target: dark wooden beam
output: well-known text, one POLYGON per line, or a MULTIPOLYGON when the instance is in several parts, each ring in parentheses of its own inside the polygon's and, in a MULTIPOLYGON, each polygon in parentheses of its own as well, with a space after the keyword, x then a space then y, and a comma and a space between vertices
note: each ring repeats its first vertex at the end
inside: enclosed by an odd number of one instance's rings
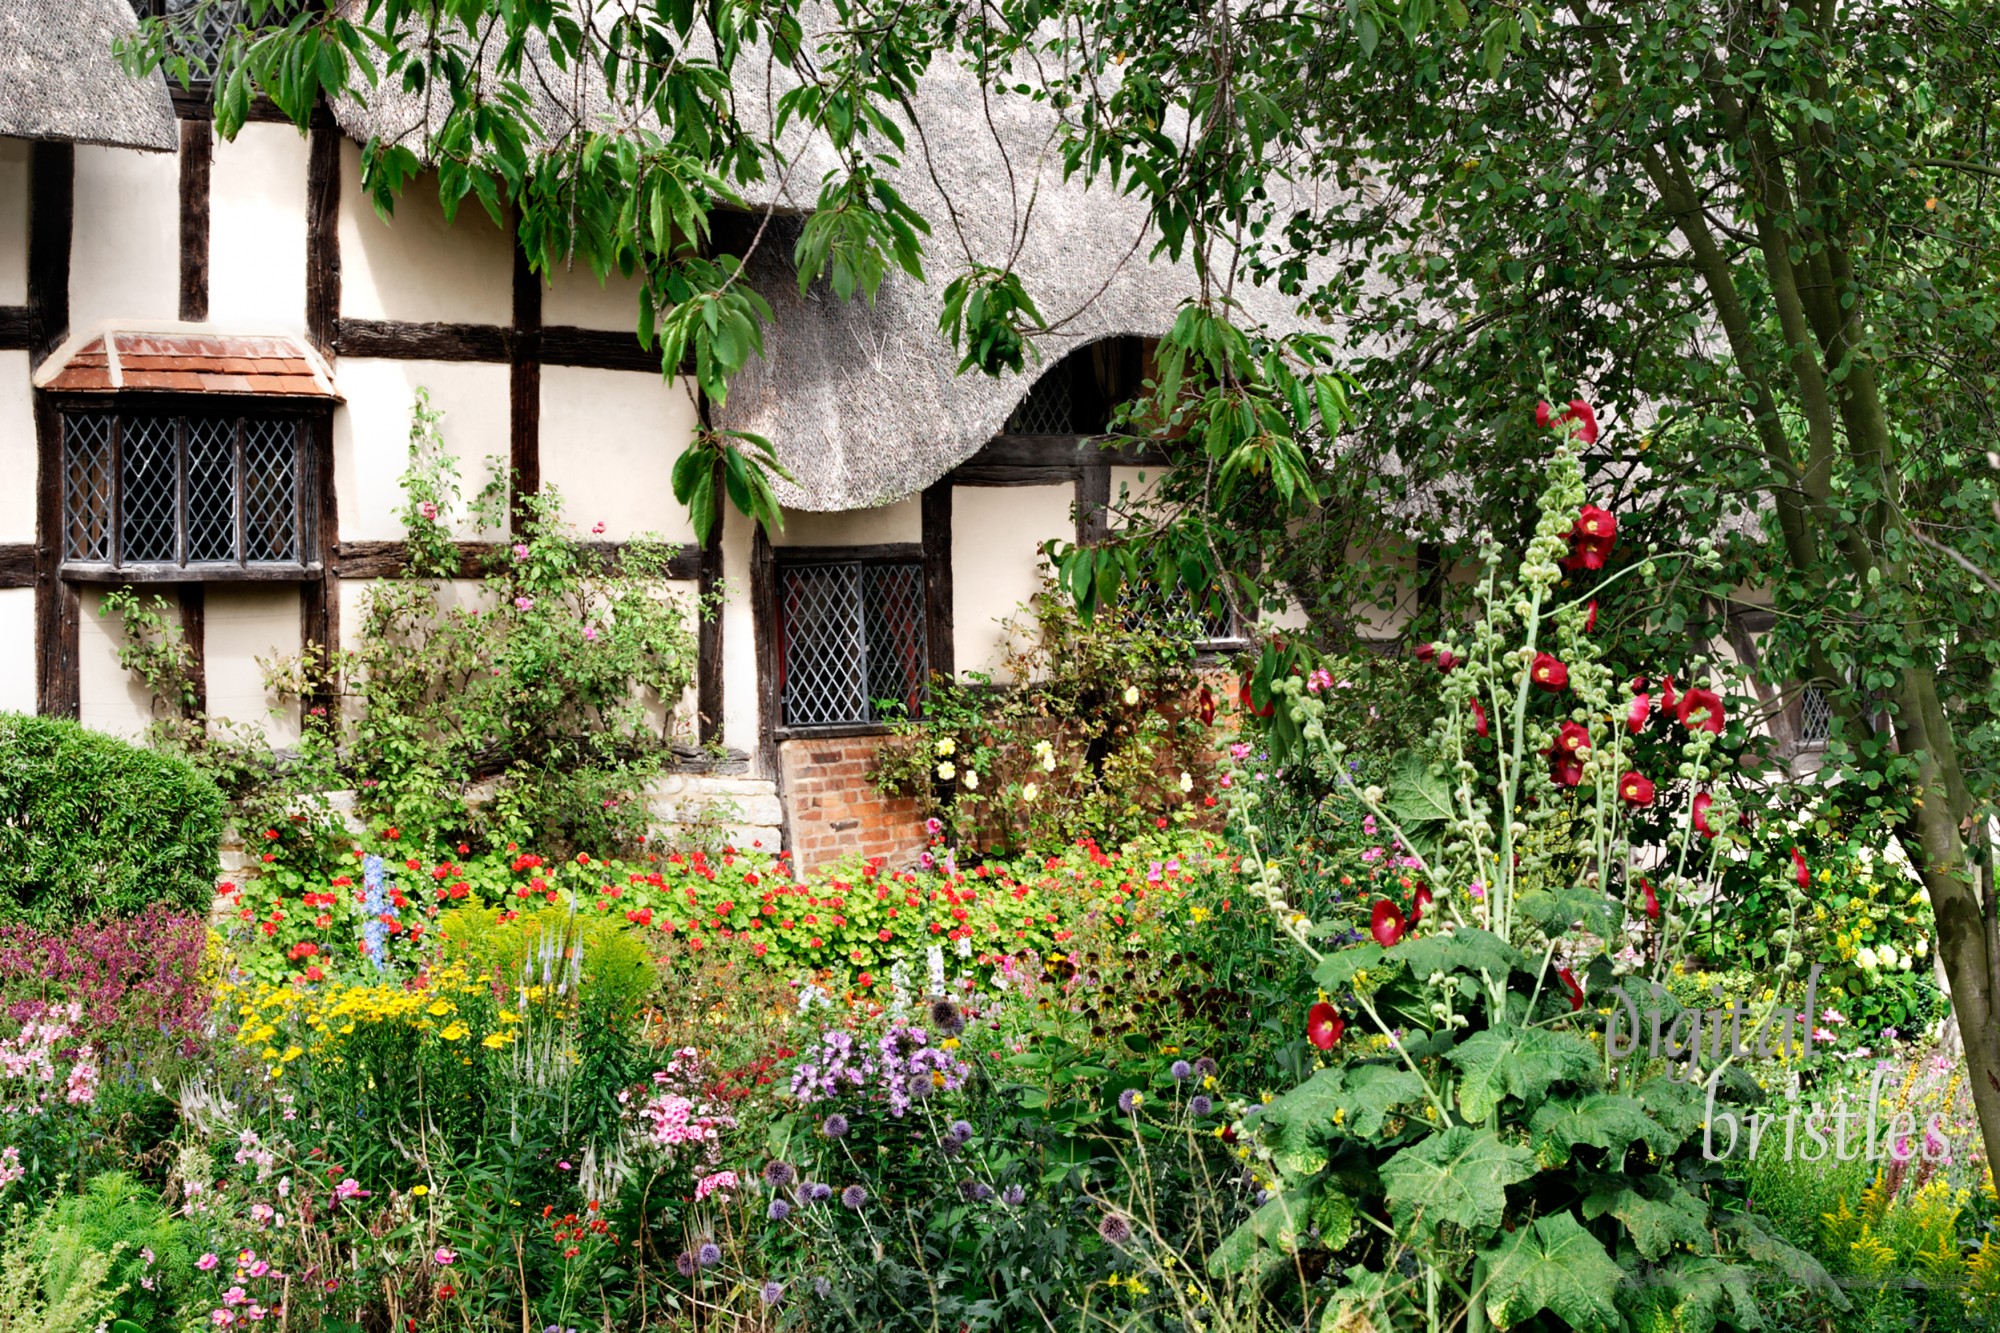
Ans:
POLYGON ((987 465, 967 463, 947 474, 948 479, 958 485, 972 487, 1052 486, 1075 486, 1086 469, 1079 466, 987 465))
POLYGON ((1020 436, 1002 434, 994 437, 967 461, 966 466, 993 467, 1017 466, 1030 467, 1075 467, 1091 465, 1164 466, 1170 461, 1166 453, 1155 446, 1133 446, 1117 449, 1102 448, 1097 436, 1020 436))
POLYGON ((62 534, 60 418, 54 403, 38 393, 34 402, 39 465, 36 590, 37 709, 41 714, 75 718, 81 706, 78 666, 80 631, 80 595, 76 586, 60 578, 62 534))
POLYGON ((495 326, 485 325, 350 319, 338 319, 335 349, 342 356, 408 360, 503 363, 509 360, 509 330, 495 326))
POLYGON ((925 489, 921 498, 921 548, 924 567, 926 648, 931 672, 935 676, 951 680, 955 675, 953 560, 953 485, 947 478, 925 489))
MULTIPOLYGON (((211 89, 206 83, 187 89, 170 83, 169 92, 176 116, 181 121, 211 121, 213 117, 211 89)), ((290 117, 265 96, 257 95, 248 102, 245 118, 248 123, 296 124, 290 117)), ((308 124, 311 128, 338 127, 330 110, 323 102, 310 113, 308 124)))
POLYGON ((513 335, 510 346, 510 470, 511 476, 510 529, 519 533, 529 515, 523 500, 538 493, 541 485, 540 435, 541 389, 540 337, 543 296, 542 281, 531 269, 527 254, 517 241, 514 247, 512 290, 513 335))
POLYGON ((33 343, 32 333, 33 323, 29 307, 22 306, 0 306, 0 351, 17 350, 31 350, 33 343))
POLYGON ((642 347, 635 333, 588 329, 570 326, 549 326, 540 329, 540 360, 543 364, 626 371, 661 373, 661 359, 657 350, 649 351, 642 347))
POLYGON ((0 543, 0 589, 22 589, 35 587, 38 556, 36 543, 0 543))
POLYGON ((1076 490, 1076 540, 1079 545, 1089 545, 1104 541, 1109 537, 1110 470, 1108 465, 1085 465, 1079 474, 1076 490))
MULTIPOLYGON (((402 541, 341 541, 330 555, 332 575, 342 580, 403 577, 408 573, 407 548, 402 541)), ((508 548, 510 543, 465 541, 456 543, 459 562, 454 578, 482 578, 492 561, 508 548)), ((675 548, 667 563, 664 578, 675 581, 701 581, 704 549, 688 543, 675 548)), ((615 571, 622 557, 623 544, 611 542, 578 542, 580 548, 605 560, 609 568, 615 571)))
POLYGON ((837 563, 896 563, 921 560, 926 552, 926 542, 918 542, 847 546, 821 546, 775 547, 774 557, 778 564, 789 565, 837 563))
POLYGON ((206 677, 206 636, 205 585, 200 582, 177 586, 182 636, 190 656, 190 682, 193 692, 193 708, 196 714, 205 716, 208 709, 208 695, 206 677))
MULTIPOLYGON (((708 540, 702 547, 697 600, 701 616, 697 630, 697 737, 702 746, 712 745, 722 738, 724 723, 724 609, 718 596, 723 582, 723 535, 727 518, 727 505, 718 505, 708 540)), ((721 483, 719 462, 709 484, 719 490, 721 483)))
MULTIPOLYGON (((300 595, 302 651, 316 658, 320 680, 326 681, 339 648, 339 584, 336 572, 339 518, 330 412, 315 420, 312 431, 313 450, 306 484, 314 507, 311 558, 320 563, 320 577, 302 585, 300 595)), ((337 702, 337 692, 329 688, 311 691, 302 701, 302 726, 310 727, 316 714, 332 726, 337 702)))
POLYGON ((71 566, 63 568, 62 577, 67 583, 108 586, 143 585, 172 585, 207 582, 246 583, 300 583, 318 578, 320 571, 296 566, 271 567, 224 565, 182 567, 177 565, 95 566, 71 566))
POLYGON ((750 591, 755 639, 757 682, 757 752, 760 770, 783 788, 783 778, 778 762, 777 732, 782 726, 780 690, 780 655, 775 552, 761 524, 755 527, 752 540, 750 591))
POLYGON ((31 362, 37 366, 68 335, 70 318, 69 288, 74 190, 74 150, 70 144, 38 141, 31 148, 31 160, 27 279, 31 362))
POLYGON ((307 210, 305 319, 308 337, 323 355, 334 355, 340 340, 341 270, 338 237, 338 212, 341 192, 340 165, 341 132, 335 126, 313 127, 310 136, 307 184, 307 210))
POLYGON ((210 226, 213 135, 210 121, 183 120, 180 124, 179 187, 179 319, 190 322, 202 322, 208 319, 210 279, 210 226))

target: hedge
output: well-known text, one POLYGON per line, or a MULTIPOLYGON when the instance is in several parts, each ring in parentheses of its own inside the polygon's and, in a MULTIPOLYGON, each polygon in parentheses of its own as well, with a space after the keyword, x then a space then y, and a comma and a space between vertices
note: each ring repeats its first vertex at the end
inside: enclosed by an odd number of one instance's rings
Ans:
POLYGON ((204 915, 213 903, 224 804, 216 784, 181 759, 142 748, 63 719, 0 714, 0 920, 25 920, 44 926, 135 914, 156 901, 204 915))

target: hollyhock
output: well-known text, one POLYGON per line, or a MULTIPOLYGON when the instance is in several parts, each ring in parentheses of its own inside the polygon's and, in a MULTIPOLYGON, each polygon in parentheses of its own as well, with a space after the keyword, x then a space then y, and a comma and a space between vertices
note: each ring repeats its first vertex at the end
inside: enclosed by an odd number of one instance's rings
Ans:
POLYGON ((1434 901, 1434 897, 1427 885, 1419 885, 1413 896, 1412 906, 1408 920, 1409 929, 1414 930, 1434 901))
POLYGON ((1204 685, 1199 689, 1197 710, 1201 721, 1205 725, 1213 725, 1217 709, 1216 701, 1213 694, 1208 686, 1204 685))
POLYGON ((1340 1039, 1344 1032, 1344 1019, 1331 1003, 1319 1002, 1312 1006, 1308 1013, 1307 1032, 1309 1042, 1319 1050, 1330 1050, 1340 1039))
POLYGON ((1642 878, 1640 882, 1643 898, 1644 911, 1649 919, 1657 921, 1660 915, 1660 906, 1655 889, 1649 880, 1642 878))
POLYGON ((1694 687, 1681 695, 1675 714, 1681 724, 1691 730, 1705 730, 1713 734, 1721 732, 1724 724, 1723 706, 1720 696, 1707 688, 1694 687))
POLYGON ((1599 428, 1593 409, 1583 399, 1572 400, 1559 416, 1547 401, 1537 402, 1535 418, 1538 427, 1546 429, 1552 426, 1574 422, 1578 425, 1578 436, 1584 444, 1594 444, 1599 436, 1599 428))
POLYGON ((1794 846, 1790 853, 1793 864, 1796 881, 1800 888, 1804 889, 1810 887, 1810 875, 1806 860, 1802 852, 1798 847, 1794 846))
POLYGON ((1565 664, 1546 651, 1538 652, 1531 665, 1530 674, 1532 681, 1538 686, 1551 692, 1559 692, 1567 686, 1570 672, 1565 664))
POLYGON ((1648 694, 1640 693, 1635 695, 1628 710, 1627 721, 1628 728, 1633 735, 1639 734, 1643 729, 1651 709, 1651 702, 1648 694))
POLYGON ((1708 792, 1696 794, 1692 802, 1692 823, 1696 831, 1706 838, 1715 838, 1717 832, 1708 821, 1708 812, 1713 803, 1713 798, 1708 792))
POLYGON ((1566 990, 1573 1011, 1580 1011, 1585 1005, 1585 993, 1569 968, 1563 967, 1557 969, 1557 975, 1566 990))
POLYGON ((1676 711, 1679 697, 1676 692, 1674 685, 1673 677, 1669 675, 1663 680, 1660 698, 1660 708, 1667 713, 1676 711))
POLYGON ((1572 788, 1579 786, 1583 777, 1583 763, 1571 754, 1564 753, 1558 755, 1552 765, 1551 776, 1553 782, 1560 786, 1572 788))
POLYGON ((1406 929, 1406 923, 1402 912, 1386 898, 1375 901, 1371 910, 1370 928, 1373 938, 1384 947, 1392 946, 1402 938, 1406 929))
POLYGON ((1587 604, 1587 609, 1583 627, 1585 633, 1594 632, 1598 614, 1598 602, 1592 598, 1587 604))
POLYGON ((1439 651, 1436 657, 1436 665, 1441 672, 1448 674, 1460 664, 1460 659, 1449 649, 1439 651))
POLYGON ((1556 741, 1556 747, 1568 754, 1578 755, 1592 748, 1588 728, 1574 721, 1566 721, 1560 727, 1556 741))
POLYGON ((1618 786, 1620 798, 1634 808, 1647 806, 1653 803, 1656 793, 1655 785, 1652 780, 1635 771, 1625 773, 1620 779, 1618 786))
POLYGON ((1268 719, 1275 714, 1275 705, 1268 702, 1260 708, 1255 704, 1252 686, 1252 676, 1246 673, 1241 677, 1239 691, 1239 703, 1244 710, 1261 719, 1268 719))
POLYGON ((1413 655, 1420 661, 1429 661, 1433 659, 1436 653, 1436 646, 1432 643, 1426 642, 1416 646, 1413 655))
POLYGON ((1470 702, 1470 710, 1473 718, 1475 735, 1485 739, 1489 734, 1489 728, 1487 716, 1481 704, 1475 700, 1470 702))

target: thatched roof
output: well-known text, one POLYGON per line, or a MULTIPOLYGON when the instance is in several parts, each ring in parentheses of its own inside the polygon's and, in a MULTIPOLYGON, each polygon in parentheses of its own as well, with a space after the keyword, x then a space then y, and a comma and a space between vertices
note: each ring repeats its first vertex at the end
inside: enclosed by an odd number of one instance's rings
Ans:
POLYGON ((0 136, 171 151, 178 146, 178 126, 164 79, 158 76, 138 80, 124 73, 112 49, 115 39, 136 29, 136 21, 128 0, 7 0, 0 4, 0 136))
MULTIPOLYGON (((801 298, 790 258, 802 215, 810 211, 834 156, 825 141, 788 128, 783 147, 790 169, 747 193, 753 232, 767 209, 776 210, 751 258, 748 279, 775 307, 776 325, 765 330, 765 354, 737 376, 714 422, 767 437, 798 482, 777 484, 787 508, 827 511, 882 505, 920 490, 972 455, 999 431, 1036 376, 1075 347, 1109 336, 1162 336, 1198 283, 1191 265, 1146 260, 1153 243, 1143 203, 1106 188, 1064 182, 1053 140, 1056 113, 1023 97, 984 97, 977 76, 943 57, 922 80, 914 104, 920 128, 891 176, 909 203, 932 223, 924 284, 892 272, 873 301, 840 301, 820 285, 801 298), (1036 339, 1042 358, 1022 375, 955 374, 959 357, 939 329, 944 286, 969 257, 983 264, 1012 264, 1052 330, 1036 339)), ((550 139, 608 124, 612 103, 596 76, 562 73, 545 57, 531 60, 527 84, 550 139)), ((366 107, 336 106, 341 125, 353 136, 399 138, 416 148, 427 108, 399 91, 376 90, 366 107)), ((747 55, 737 66, 737 113, 752 136, 767 137, 782 69, 747 55)), ((1289 300, 1245 283, 1238 292, 1250 316, 1283 327, 1296 324, 1289 300)))

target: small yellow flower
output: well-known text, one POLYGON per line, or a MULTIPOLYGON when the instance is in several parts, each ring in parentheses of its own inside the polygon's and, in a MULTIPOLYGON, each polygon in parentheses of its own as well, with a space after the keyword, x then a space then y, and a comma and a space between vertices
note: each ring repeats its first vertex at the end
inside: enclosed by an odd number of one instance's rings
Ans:
POLYGON ((424 1197, 429 1193, 427 1185, 422 1184, 418 1184, 411 1189, 411 1194, 416 1197, 424 1197))
POLYGON ((431 1004, 425 1011, 433 1017, 442 1017, 454 1013, 454 1007, 448 1002, 441 999, 431 1004))
POLYGON ((455 1042, 461 1040, 469 1035, 470 1029, 460 1022, 454 1022, 438 1033, 441 1039, 450 1042, 455 1042))

